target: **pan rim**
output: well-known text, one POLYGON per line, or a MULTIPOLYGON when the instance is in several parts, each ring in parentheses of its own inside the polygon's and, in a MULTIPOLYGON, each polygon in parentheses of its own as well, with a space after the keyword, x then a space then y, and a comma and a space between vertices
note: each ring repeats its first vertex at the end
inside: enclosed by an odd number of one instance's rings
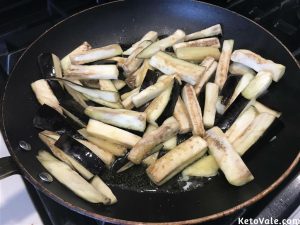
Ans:
MULTIPOLYGON (((282 175, 269 186, 256 195, 244 202, 235 206, 217 213, 212 214, 204 217, 180 221, 170 222, 143 222, 118 219, 111 217, 104 216, 100 214, 91 212, 81 207, 72 204, 68 202, 56 195, 52 193, 42 186, 26 169, 20 162, 14 153, 7 136, 6 130, 4 124, 4 120, 2 120, 3 136, 5 142, 11 155, 16 162, 25 178, 31 183, 39 190, 52 199, 58 203, 76 212, 86 216, 107 222, 113 223, 124 224, 161 224, 165 225, 174 224, 191 224, 200 223, 220 218, 231 214, 240 209, 251 205, 264 197, 272 191, 287 177, 300 161, 300 151, 298 154, 287 169, 286 169, 282 175)), ((80 14, 96 8, 120 2, 126 2, 126 0, 117 0, 112 2, 102 4, 91 7, 76 13, 64 19, 45 31, 28 46, 17 61, 11 73, 13 74, 17 66, 29 49, 41 38, 45 35, 51 30, 68 20, 80 14)), ((260 25, 244 16, 240 14, 225 8, 219 6, 204 2, 199 2, 195 0, 189 0, 192 2, 199 4, 203 4, 223 10, 236 15, 244 19, 260 28, 269 35, 273 38, 284 48, 294 61, 300 70, 300 65, 298 62, 286 46, 276 37, 270 32, 260 25)), ((6 90, 11 78, 10 75, 5 86, 3 95, 2 102, 4 102, 6 95, 6 90)), ((1 110, 2 118, 4 114, 4 105, 2 104, 1 110)))

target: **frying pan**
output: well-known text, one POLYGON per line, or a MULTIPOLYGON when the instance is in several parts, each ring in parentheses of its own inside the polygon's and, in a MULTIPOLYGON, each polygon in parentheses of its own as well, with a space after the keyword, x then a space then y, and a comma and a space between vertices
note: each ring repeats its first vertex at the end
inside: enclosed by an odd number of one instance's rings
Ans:
MULTIPOLYGON (((0 159, 10 166, 14 162, 17 166, 20 173, 42 192, 62 205, 80 213, 94 218, 115 223, 132 224, 139 222, 152 223, 167 223, 188 224, 206 221, 227 215, 260 199, 274 189, 291 171, 299 161, 300 137, 299 127, 300 123, 299 103, 300 85, 299 66, 288 50, 271 34, 255 23, 235 13, 209 4, 190 1, 153 1, 120 1, 91 8, 75 15, 57 24, 38 38, 24 53, 18 62, 11 75, 5 89, 2 107, 3 127, 3 133, 5 141, 13 159, 0 159), (189 33, 221 22, 224 32, 222 39, 235 39, 234 49, 244 48, 249 49, 286 66, 286 74, 279 83, 273 83, 268 93, 260 100, 267 105, 281 111, 282 115, 281 119, 285 126, 274 141, 250 149, 248 154, 243 158, 255 177, 254 181, 242 187, 231 186, 221 173, 202 185, 188 191, 183 190, 174 192, 150 190, 146 191, 127 188, 121 185, 111 185, 113 191, 118 199, 118 203, 111 206, 91 204, 79 198, 55 180, 51 183, 42 182, 38 177, 39 172, 45 171, 35 157, 39 149, 46 148, 37 137, 38 131, 33 128, 32 122, 33 116, 38 108, 38 104, 30 88, 30 83, 40 78, 39 71, 36 61, 38 55, 43 52, 52 52, 62 57, 84 41, 88 41, 94 46, 101 46, 113 43, 132 43, 150 30, 154 30, 162 34, 170 34, 179 28, 189 33), (32 146, 32 151, 23 151, 18 147, 21 140, 28 142, 32 146)), ((3 168, 3 164, 1 173, 9 174, 12 170, 3 171, 9 167, 3 168)))

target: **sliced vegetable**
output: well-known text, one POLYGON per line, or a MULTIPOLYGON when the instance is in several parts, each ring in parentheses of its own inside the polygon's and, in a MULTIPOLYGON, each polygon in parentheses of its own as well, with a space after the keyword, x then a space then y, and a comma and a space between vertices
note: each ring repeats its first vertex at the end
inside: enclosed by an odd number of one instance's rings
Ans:
POLYGON ((247 86, 242 92, 242 94, 245 98, 250 99, 255 99, 258 97, 267 90, 267 88, 271 85, 272 81, 272 75, 270 72, 260 71, 250 82, 247 86))
POLYGON ((126 86, 126 82, 122 80, 112 80, 113 85, 114 85, 117 90, 121 90, 122 88, 126 86))
POLYGON ((148 87, 156 83, 161 74, 159 73, 161 72, 154 71, 150 69, 148 69, 146 73, 145 78, 144 78, 140 88, 140 91, 142 91, 148 87))
POLYGON ((67 86, 64 86, 65 91, 71 96, 72 96, 75 101, 79 103, 82 107, 86 108, 88 106, 86 102, 85 103, 86 98, 80 93, 74 90, 70 87, 66 85, 67 86))
POLYGON ((49 153, 45 151, 39 151, 37 158, 41 164, 45 167, 48 172, 54 176, 57 180, 68 188, 72 191, 77 195, 87 201, 94 203, 99 203, 108 204, 110 203, 110 199, 103 195, 98 191, 89 183, 76 172, 73 170, 66 164, 58 160, 49 153))
POLYGON ((275 116, 275 117, 279 118, 281 115, 281 113, 272 109, 257 101, 256 101, 252 104, 259 113, 268 113, 275 116))
POLYGON ((179 145, 159 159, 154 163, 147 168, 147 174, 151 180, 153 182, 158 185, 161 185, 170 179, 178 173, 187 166, 198 159, 206 153, 207 149, 207 145, 205 141, 200 137, 194 136, 179 145))
POLYGON ((229 142, 232 143, 245 132, 248 127, 252 122, 255 118, 257 114, 256 109, 255 111, 254 107, 250 106, 248 109, 241 113, 241 114, 235 121, 229 129, 225 133, 227 137, 229 142))
POLYGON ((83 86, 96 89, 100 89, 99 82, 100 81, 96 79, 94 80, 80 80, 80 84, 81 82, 83 86))
POLYGON ((127 147, 131 147, 135 145, 141 138, 140 137, 136 135, 118 128, 108 125, 96 120, 90 119, 88 124, 87 127, 87 132, 92 135, 98 137, 111 141, 111 142, 123 145, 127 147))
POLYGON ((185 34, 182 30, 176 30, 173 34, 163 39, 157 41, 153 43, 148 47, 141 52, 137 57, 143 59, 152 57, 154 54, 162 50, 162 51, 166 49, 168 47, 172 46, 177 43, 181 42, 184 40, 185 34))
POLYGON ((137 112, 129 110, 121 109, 112 109, 104 107, 94 107, 90 106, 85 109, 85 114, 89 116, 90 118, 95 119, 108 124, 123 128, 135 130, 143 132, 145 130, 146 126, 146 113, 142 112, 137 112))
POLYGON ((215 24, 217 25, 214 25, 205 29, 195 32, 185 36, 185 41, 196 39, 208 37, 220 35, 222 35, 222 29, 220 24, 215 24))
POLYGON ((141 86, 150 67, 149 62, 149 61, 147 58, 143 63, 141 67, 135 72, 136 77, 135 81, 135 85, 136 87, 140 87, 141 86))
MULTIPOLYGON (((109 107, 115 109, 122 109, 123 107, 123 105, 119 102, 112 102, 106 101, 102 99, 93 97, 86 94, 84 94, 84 97, 88 98, 87 99, 99 104, 103 106, 109 107)), ((117 92, 116 94, 118 95, 117 92)))
POLYGON ((203 123, 205 127, 209 128, 213 126, 215 121, 216 108, 216 104, 217 102, 219 89, 218 85, 209 82, 209 83, 206 84, 205 95, 205 103, 203 115, 203 123))
POLYGON ((174 45, 173 46, 174 51, 176 51, 176 49, 186 47, 211 47, 220 48, 220 43, 218 38, 213 37, 211 38, 205 38, 193 41, 185 42, 178 43, 174 45))
POLYGON ((182 171, 182 175, 185 176, 205 177, 210 177, 215 176, 219 173, 218 172, 219 167, 216 161, 212 155, 206 155, 208 156, 204 156, 194 163, 187 167, 182 171))
POLYGON ((245 132, 240 136, 236 139, 234 140, 233 144, 232 144, 236 152, 237 152, 241 155, 242 155, 260 138, 271 124, 272 124, 276 117, 275 116, 268 113, 260 113, 260 114, 256 116, 256 117, 247 128, 245 132))
POLYGON ((64 134, 60 136, 60 138, 55 142, 55 146, 57 147, 76 160, 93 174, 98 174, 100 173, 104 170, 105 166, 104 162, 94 153, 88 148, 84 145, 77 141, 71 137, 65 134, 64 134))
POLYGON ((56 77, 62 77, 62 72, 59 58, 54 54, 48 53, 41 53, 38 57, 38 62, 43 78, 56 77))
POLYGON ((178 74, 182 80, 193 85, 195 85, 199 80, 205 71, 205 68, 185 61, 171 56, 166 53, 162 52, 159 52, 152 56, 150 60, 150 65, 166 74, 170 75, 173 74, 178 74))
POLYGON ((41 79, 31 83, 31 87, 39 103, 42 105, 46 104, 58 111, 58 112, 62 114, 63 113, 58 100, 49 86, 46 80, 42 79, 41 79))
POLYGON ((182 47, 175 50, 177 58, 189 61, 197 62, 201 62, 204 58, 208 57, 212 57, 217 60, 218 60, 220 56, 220 52, 218 48, 212 47, 182 47))
POLYGON ((203 123, 202 118, 202 114, 200 106, 196 96, 195 90, 194 90, 193 86, 187 84, 187 85, 184 86, 182 92, 182 98, 184 103, 186 107, 191 121, 192 129, 192 133, 195 135, 204 136, 205 132, 203 123))
POLYGON ((91 184, 91 185, 99 192, 104 196, 110 200, 109 204, 113 204, 117 202, 117 199, 109 187, 103 182, 99 176, 96 176, 92 179, 91 184))
POLYGON ((106 46, 99 48, 95 48, 90 50, 84 51, 86 52, 72 54, 69 56, 72 64, 83 64, 93 62, 95 61, 109 58, 122 54, 122 49, 119 44, 113 44, 111 45, 106 46))
POLYGON ((145 158, 142 162, 144 165, 149 166, 154 163, 157 159, 158 157, 159 152, 160 151, 156 152, 153 154, 145 158))
POLYGON ((225 106, 227 106, 240 80, 242 76, 238 75, 229 75, 220 93, 220 97, 221 95, 222 97, 221 103, 225 106))
POLYGON ((163 142, 168 140, 175 135, 176 135, 179 129, 179 125, 175 118, 174 117, 170 117, 158 128, 153 131, 152 131, 147 134, 135 144, 129 153, 128 158, 130 161, 136 164, 140 164, 144 158, 146 158, 154 147, 158 145, 163 142))
POLYGON ((126 169, 128 169, 128 166, 126 166, 132 163, 128 160, 128 152, 126 155, 119 157, 116 159, 110 169, 112 170, 110 171, 117 172, 121 172, 125 170, 126 169))
POLYGON ((186 133, 191 131, 192 127, 190 118, 187 110, 185 105, 180 96, 179 96, 174 109, 173 115, 178 122, 179 124, 179 133, 182 134, 186 133))
POLYGON ((248 67, 240 63, 234 62, 229 66, 229 71, 231 74, 238 75, 243 75, 247 73, 249 73, 253 75, 255 75, 255 71, 248 67))
POLYGON ((147 41, 145 40, 151 41, 153 42, 157 40, 158 34, 158 33, 154 31, 150 31, 146 33, 142 38, 142 39, 132 45, 130 48, 123 52, 123 55, 131 55, 138 47, 142 42, 147 41))
POLYGON ((139 93, 139 88, 136 88, 132 90, 121 95, 121 100, 124 100, 133 95, 139 93))
POLYGON ((221 91, 225 82, 227 78, 227 74, 229 69, 230 60, 233 48, 234 42, 234 40, 224 40, 223 44, 222 51, 219 61, 218 66, 216 71, 215 82, 219 87, 221 91))
POLYGON ((171 150, 176 147, 177 143, 177 136, 175 136, 171 138, 163 143, 163 149, 166 150, 171 150))
POLYGON ((157 82, 153 85, 148 87, 132 97, 132 101, 135 106, 135 107, 139 107, 158 96, 160 94, 173 83, 173 79, 175 79, 171 76, 168 76, 167 78, 157 82))
POLYGON ((283 75, 285 71, 285 66, 281 64, 274 63, 273 61, 269 60, 268 60, 253 52, 249 50, 244 49, 240 49, 234 51, 231 57, 231 60, 245 65, 253 69, 258 72, 263 71, 267 71, 271 73, 274 81, 279 81, 283 75))
POLYGON ((249 182, 255 178, 253 176, 239 155, 227 139, 225 135, 219 127, 214 127, 207 131, 205 139, 209 148, 209 152, 215 159, 220 168, 223 172, 225 176, 229 183, 235 186, 241 186, 249 182))
POLYGON ((101 80, 100 78, 99 82, 100 90, 105 91, 112 91, 117 92, 117 90, 111 80, 101 80))

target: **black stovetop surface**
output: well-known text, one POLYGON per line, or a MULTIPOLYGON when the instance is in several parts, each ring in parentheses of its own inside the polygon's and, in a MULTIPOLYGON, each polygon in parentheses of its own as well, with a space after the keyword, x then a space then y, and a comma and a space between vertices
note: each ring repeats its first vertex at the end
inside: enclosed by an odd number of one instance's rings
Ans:
MULTIPOLYGON (((4 83, 16 62, 26 47, 42 33, 59 21, 79 11, 95 5, 110 2, 110 0, 0 0, 0 83, 4 83)), ((237 12, 255 21, 267 29, 282 41, 299 61, 300 57, 300 0, 211 0, 206 2, 221 6, 237 12)), ((300 200, 300 166, 297 167, 279 187, 263 199, 248 208, 242 209, 233 214, 214 221, 203 223, 205 225, 216 225, 221 224, 225 225, 238 224, 238 217, 251 218, 276 218, 281 219, 286 218, 298 207, 300 200)), ((102 221, 96 221, 74 212, 60 205, 36 190, 26 181, 26 185, 39 213, 45 225, 85 225, 108 224, 102 221)))

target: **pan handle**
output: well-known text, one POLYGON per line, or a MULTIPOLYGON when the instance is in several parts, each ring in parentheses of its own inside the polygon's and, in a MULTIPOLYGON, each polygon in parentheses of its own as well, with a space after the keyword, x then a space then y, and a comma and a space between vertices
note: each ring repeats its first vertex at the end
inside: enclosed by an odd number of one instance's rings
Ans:
POLYGON ((7 177, 15 174, 19 174, 20 172, 20 171, 15 162, 11 156, 6 157, 0 158, 0 180, 7 177))

